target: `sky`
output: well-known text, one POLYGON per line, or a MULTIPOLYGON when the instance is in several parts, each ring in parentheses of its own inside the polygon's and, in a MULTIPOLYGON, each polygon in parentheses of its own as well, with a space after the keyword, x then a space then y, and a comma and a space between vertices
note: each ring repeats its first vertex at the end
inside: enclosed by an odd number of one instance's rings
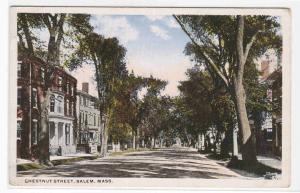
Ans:
MULTIPOLYGON (((107 37, 117 37, 122 45, 127 49, 126 60, 129 73, 133 70, 135 74, 147 77, 151 75, 156 78, 160 78, 169 82, 162 94, 173 96, 180 94, 177 88, 179 81, 187 79, 185 73, 188 68, 192 67, 192 63, 190 61, 188 56, 185 56, 183 52, 186 44, 189 40, 173 17, 168 15, 92 15, 91 22, 94 27, 96 32, 107 37)), ((78 84, 78 89, 81 89, 81 82, 90 82, 90 94, 97 96, 96 95, 96 85, 93 79, 93 72, 94 70, 92 66, 85 65, 84 67, 70 73, 77 78, 78 84)))

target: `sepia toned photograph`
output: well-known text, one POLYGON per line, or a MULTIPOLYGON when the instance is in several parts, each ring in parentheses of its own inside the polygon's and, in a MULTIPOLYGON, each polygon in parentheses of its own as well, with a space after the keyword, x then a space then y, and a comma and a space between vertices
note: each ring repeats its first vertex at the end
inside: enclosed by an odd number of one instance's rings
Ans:
POLYGON ((252 187, 288 187, 290 182, 290 64, 289 9, 173 8, 155 8, 11 7, 10 14, 10 98, 15 102, 10 106, 9 149, 10 184, 14 186, 46 186, 137 187, 252 187))

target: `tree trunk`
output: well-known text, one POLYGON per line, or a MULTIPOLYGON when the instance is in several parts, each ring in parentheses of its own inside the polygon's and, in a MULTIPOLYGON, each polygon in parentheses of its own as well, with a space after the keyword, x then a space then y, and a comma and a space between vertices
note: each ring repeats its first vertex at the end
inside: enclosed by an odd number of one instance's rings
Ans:
POLYGON ((46 92, 46 96, 44 96, 44 91, 40 88, 39 87, 38 92, 39 100, 41 105, 40 112, 41 112, 40 123, 40 128, 38 140, 38 154, 39 162, 42 164, 51 165, 50 159, 49 146, 49 126, 48 113, 48 109, 47 107, 49 103, 50 94, 50 90, 48 89, 46 92))
POLYGON ((134 131, 133 132, 133 138, 132 142, 133 140, 132 144, 133 142, 133 147, 131 148, 136 149, 136 135, 134 131))
POLYGON ((237 138, 238 128, 234 127, 233 128, 233 132, 232 130, 233 134, 232 132, 233 138, 232 157, 237 157, 238 155, 238 142, 237 138))
POLYGON ((107 117, 103 118, 105 119, 102 131, 101 142, 101 156, 106 157, 107 155, 107 150, 108 134, 108 119, 107 117))
POLYGON ((151 140, 151 148, 155 148, 155 137, 152 137, 151 140))
POLYGON ((139 130, 137 127, 136 136, 136 149, 139 149, 140 141, 139 130))
POLYGON ((48 50, 47 61, 48 64, 53 66, 57 66, 61 65, 59 63, 59 52, 56 41, 55 36, 56 38, 56 34, 54 30, 50 30, 49 32, 50 34, 48 46, 48 50))
POLYGON ((32 54, 34 54, 33 44, 32 37, 30 33, 28 24, 27 15, 24 13, 20 13, 19 17, 20 19, 20 25, 23 30, 25 37, 29 53, 32 54))
POLYGON ((230 138, 232 130, 231 129, 227 129, 225 132, 225 136, 223 140, 221 142, 221 151, 220 153, 222 157, 229 157, 229 150, 230 138))
POLYGON ((146 140, 142 139, 142 143, 140 144, 142 144, 142 148, 145 148, 145 141, 146 140))
POLYGON ((256 153, 255 136, 252 134, 249 122, 246 109, 246 98, 244 88, 242 84, 235 84, 234 87, 234 101, 236 109, 237 116, 239 129, 241 136, 242 140, 242 144, 241 149, 243 162, 244 161, 248 163, 253 163, 257 162, 256 155, 256 153))
POLYGON ((237 71, 233 75, 233 92, 234 96, 233 96, 236 109, 237 117, 238 121, 239 129, 242 139, 242 145, 241 149, 242 153, 242 160, 250 164, 257 162, 256 156, 256 152, 255 137, 252 133, 251 130, 247 114, 246 105, 246 96, 243 84, 243 76, 248 53, 254 40, 255 40, 255 36, 252 37, 250 42, 244 47, 244 16, 237 15, 237 29, 236 42, 237 64, 237 71))

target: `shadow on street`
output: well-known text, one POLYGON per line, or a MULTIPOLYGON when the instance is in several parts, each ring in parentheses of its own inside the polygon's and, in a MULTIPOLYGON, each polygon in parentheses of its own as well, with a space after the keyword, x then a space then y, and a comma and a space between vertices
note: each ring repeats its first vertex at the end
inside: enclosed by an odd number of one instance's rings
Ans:
POLYGON ((187 149, 162 149, 162 150, 135 152, 119 156, 104 158, 93 160, 87 160, 74 163, 67 165, 62 165, 45 169, 18 172, 18 176, 25 176, 38 177, 42 176, 53 177, 108 177, 117 178, 132 177, 137 178, 141 177, 148 178, 203 178, 207 179, 228 178, 232 178, 243 177, 223 166, 221 166, 214 161, 207 158, 193 150, 187 149))

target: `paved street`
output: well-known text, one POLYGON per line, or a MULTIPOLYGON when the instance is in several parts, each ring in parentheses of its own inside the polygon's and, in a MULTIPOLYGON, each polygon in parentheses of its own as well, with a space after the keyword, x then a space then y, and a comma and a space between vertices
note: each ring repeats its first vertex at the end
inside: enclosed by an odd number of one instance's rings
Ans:
POLYGON ((71 165, 61 165, 46 169, 33 170, 29 171, 18 172, 18 176, 31 176, 35 177, 39 176, 56 177, 115 177, 137 177, 160 178, 204 178, 208 179, 225 178, 230 178, 243 177, 229 169, 219 164, 215 160, 211 160, 193 150, 195 149, 181 148, 171 149, 164 149, 153 151, 144 151, 124 154, 124 155, 115 156, 93 160, 89 160, 72 163, 71 165))

